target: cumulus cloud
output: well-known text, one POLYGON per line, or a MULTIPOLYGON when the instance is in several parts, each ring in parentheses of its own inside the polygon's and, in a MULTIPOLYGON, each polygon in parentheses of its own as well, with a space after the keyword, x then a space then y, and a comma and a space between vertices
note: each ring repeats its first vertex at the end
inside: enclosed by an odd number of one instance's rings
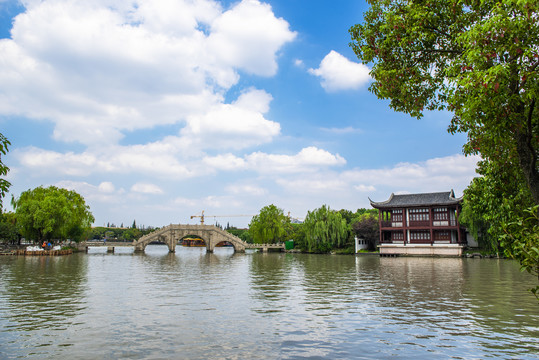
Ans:
POLYGON ((242 158, 231 154, 227 154, 204 158, 205 163, 219 169, 226 170, 250 170, 265 174, 270 173, 274 174, 283 173, 288 173, 311 172, 323 168, 334 166, 340 166, 346 164, 346 160, 338 154, 333 154, 325 150, 314 147, 307 147, 300 150, 296 155, 271 154, 260 152, 256 152, 246 155, 242 158))
POLYGON ((241 95, 233 104, 220 104, 209 109, 206 113, 189 117, 187 126, 181 130, 181 137, 201 148, 220 149, 241 149, 270 142, 275 137, 280 134, 280 124, 265 118, 263 114, 268 111, 272 97, 264 91, 258 90, 251 90, 241 95))
POLYGON ((318 175, 314 177, 294 179, 277 179, 277 183, 281 186, 286 188, 292 191, 296 191, 303 194, 307 193, 312 194, 324 194, 345 190, 347 186, 347 183, 336 176, 328 177, 322 175, 318 175))
POLYGON ((163 190, 158 186, 154 184, 146 183, 136 183, 131 187, 131 191, 136 193, 149 194, 162 194, 163 190))
POLYGON ((369 197, 375 201, 384 201, 393 193, 418 193, 447 191, 454 189, 460 195, 475 175, 476 164, 480 157, 468 157, 458 154, 450 156, 430 159, 426 161, 414 163, 399 163, 392 167, 377 169, 356 169, 339 172, 332 169, 319 169, 310 174, 280 173, 274 181, 293 199, 293 204, 301 203, 304 209, 294 210, 298 213, 304 211, 311 210, 324 204, 331 204, 335 208, 356 209, 362 207, 370 207, 368 200, 369 197))
POLYGON ((81 181, 76 181, 64 180, 56 183, 55 186, 75 191, 82 195, 87 203, 91 202, 110 203, 119 204, 125 191, 121 188, 117 190, 111 182, 102 182, 96 186, 87 182, 81 181))
POLYGON ((267 190, 259 186, 252 184, 232 184, 226 187, 226 191, 237 196, 262 196, 267 194, 267 190))
POLYGON ((287 155, 269 154, 258 152, 253 153, 247 156, 246 159, 250 167, 264 173, 302 172, 309 171, 323 167, 344 165, 347 161, 338 154, 332 154, 325 150, 314 147, 308 147, 303 149, 295 155, 287 155))
POLYGON ((366 65, 355 63, 349 60, 342 55, 333 50, 327 54, 321 62, 318 69, 314 69, 312 68, 308 70, 310 74, 320 77, 322 87, 329 92, 333 92, 343 90, 350 90, 357 89, 365 85, 370 80, 369 69, 366 65))
POLYGON ((100 192, 105 193, 112 193, 116 190, 115 189, 114 185, 110 182, 103 182, 99 184, 98 189, 100 192))
POLYGON ((371 185, 367 185, 359 184, 354 186, 354 189, 360 192, 372 192, 376 190, 375 186, 371 185))
POLYGON ((119 146, 109 147, 100 151, 93 152, 87 151, 79 154, 72 152, 63 153, 55 151, 41 149, 34 147, 15 149, 14 155, 22 166, 31 170, 33 174, 48 173, 53 168, 57 174, 73 176, 86 176, 98 173, 112 173, 125 174, 136 173, 140 174, 149 173, 159 176, 179 178, 188 178, 193 176, 198 169, 194 161, 192 167, 188 167, 177 159, 173 153, 167 153, 167 149, 178 150, 173 146, 168 147, 162 142, 145 145, 140 145, 123 147, 119 146))
POLYGON ((210 157, 206 157, 202 160, 205 164, 212 168, 220 170, 238 170, 246 168, 247 164, 245 160, 230 153, 225 154, 221 154, 216 156, 210 157))
POLYGON ((459 189, 464 189, 475 175, 476 164, 481 159, 477 156, 466 156, 459 154, 450 156, 430 159, 426 161, 417 163, 398 163, 393 168, 373 169, 359 169, 344 171, 340 176, 346 181, 357 186, 360 191, 372 187, 379 190, 386 189, 392 192, 401 192, 402 191, 414 193, 442 191, 448 191, 452 188, 459 189))
MULTIPOLYGON (((284 19, 276 18, 270 6, 255 0, 243 0, 224 12, 218 2, 207 0, 150 1, 144 0, 125 2, 114 0, 101 0, 76 2, 65 0, 25 1, 26 10, 15 18, 12 30, 12 39, 0 39, 0 114, 22 116, 35 119, 45 119, 55 124, 54 139, 64 141, 73 141, 88 145, 118 143, 127 131, 152 128, 159 125, 184 124, 192 119, 207 119, 208 111, 220 113, 220 120, 227 121, 239 108, 248 113, 241 116, 258 119, 255 123, 265 123, 259 109, 224 104, 223 93, 238 82, 241 70, 263 76, 273 76, 277 70, 277 58, 279 50, 296 36, 284 19)), ((253 125, 242 133, 249 138, 253 125)), ((271 134, 278 132, 276 125, 271 123, 271 134)))
POLYGON ((275 55, 284 43, 292 41, 297 34, 289 30, 288 24, 283 18, 276 19, 269 4, 262 4, 256 0, 244 0, 232 9, 225 12, 211 24, 211 34, 208 39, 210 53, 217 58, 220 63, 224 63, 241 69, 253 74, 268 76, 274 75, 278 69, 275 55))
POLYGON ((362 130, 360 129, 349 126, 350 127, 340 128, 321 128, 322 131, 329 133, 338 135, 351 134, 357 134, 362 133, 362 130))

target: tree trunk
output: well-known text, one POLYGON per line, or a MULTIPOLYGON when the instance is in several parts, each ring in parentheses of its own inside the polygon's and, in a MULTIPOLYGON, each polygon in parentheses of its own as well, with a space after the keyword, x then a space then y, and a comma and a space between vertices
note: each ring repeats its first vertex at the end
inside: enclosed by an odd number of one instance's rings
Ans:
POLYGON ((517 143, 517 148, 519 160, 520 167, 523 172, 534 201, 535 205, 539 205, 539 175, 536 168, 536 160, 534 152, 527 144, 527 141, 525 140, 525 136, 519 136, 517 143))

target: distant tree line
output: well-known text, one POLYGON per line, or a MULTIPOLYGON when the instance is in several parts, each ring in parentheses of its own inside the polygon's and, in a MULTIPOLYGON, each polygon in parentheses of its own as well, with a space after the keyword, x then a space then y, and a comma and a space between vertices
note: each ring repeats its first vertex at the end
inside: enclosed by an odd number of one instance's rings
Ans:
POLYGON ((291 218, 285 215, 283 210, 272 204, 262 208, 258 214, 252 218, 248 230, 226 229, 230 232, 248 242, 259 243, 275 243, 293 240, 295 248, 305 252, 314 253, 326 253, 330 252, 349 253, 355 253, 355 237, 362 238, 368 242, 370 250, 375 250, 375 245, 378 238, 378 209, 359 209, 355 212, 343 209, 339 210, 333 210, 326 205, 308 212, 303 223, 293 223, 291 218))
POLYGON ((130 241, 137 240, 141 237, 157 229, 153 227, 139 227, 141 228, 132 227, 128 228, 111 226, 105 227, 93 227, 89 230, 88 235, 88 239, 94 240, 121 241, 130 241))

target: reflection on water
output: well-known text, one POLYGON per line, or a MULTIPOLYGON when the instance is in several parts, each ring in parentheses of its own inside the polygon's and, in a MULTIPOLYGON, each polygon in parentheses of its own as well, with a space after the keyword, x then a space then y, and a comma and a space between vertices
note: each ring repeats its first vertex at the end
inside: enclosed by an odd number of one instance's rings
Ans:
POLYGON ((213 254, 206 253, 205 249, 177 247, 175 254, 168 253, 167 246, 149 245, 144 254, 134 254, 129 248, 116 249, 116 254, 108 254, 101 249, 65 257, 0 257, 0 358, 128 358, 132 359, 155 358, 246 358, 255 359, 278 358, 429 358, 538 358, 539 306, 526 289, 533 285, 534 279, 526 273, 520 273, 517 264, 504 260, 409 258, 391 258, 269 253, 235 254, 231 248, 217 248, 213 254))
POLYGON ((84 276, 85 259, 80 257, 18 257, 13 259, 12 266, 3 266, 2 287, 3 300, 1 309, 9 309, 8 315, 11 325, 6 326, 28 331, 49 330, 61 330, 68 326, 73 316, 84 310, 84 286, 86 282, 84 276))

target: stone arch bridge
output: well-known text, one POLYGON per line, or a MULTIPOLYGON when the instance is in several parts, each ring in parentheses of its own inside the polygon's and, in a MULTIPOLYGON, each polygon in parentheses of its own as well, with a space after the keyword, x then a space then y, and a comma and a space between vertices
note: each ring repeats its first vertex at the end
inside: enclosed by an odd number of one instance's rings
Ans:
POLYGON ((189 235, 197 236, 204 240, 208 252, 213 252, 216 245, 224 241, 227 241, 232 244, 236 252, 245 252, 245 248, 261 248, 264 252, 271 248, 285 250, 284 243, 270 244, 249 244, 245 242, 238 237, 231 234, 213 225, 193 225, 171 224, 144 236, 133 242, 135 252, 143 252, 148 244, 155 241, 161 242, 167 245, 170 252, 175 252, 175 248, 179 240, 189 235))

